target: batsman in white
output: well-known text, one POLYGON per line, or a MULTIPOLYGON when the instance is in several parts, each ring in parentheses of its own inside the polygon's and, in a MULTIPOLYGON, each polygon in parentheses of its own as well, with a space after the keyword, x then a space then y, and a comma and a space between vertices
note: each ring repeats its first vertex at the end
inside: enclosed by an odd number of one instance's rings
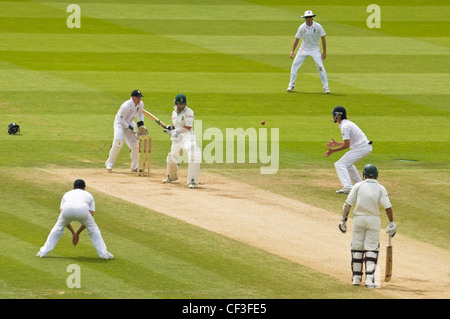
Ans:
POLYGON ((351 245, 351 258, 352 280, 353 285, 360 285, 363 273, 363 262, 365 262, 366 280, 366 286, 370 288, 378 288, 375 279, 375 273, 377 265, 379 250, 379 239, 381 223, 379 209, 380 204, 384 209, 390 222, 385 232, 393 237, 397 230, 397 226, 394 222, 392 207, 385 187, 377 181, 378 175, 378 171, 375 165, 371 164, 367 164, 363 170, 363 176, 364 180, 354 185, 343 206, 341 221, 338 228, 344 233, 347 231, 346 223, 352 206, 356 203, 354 210, 353 231, 351 245))
POLYGON ((137 125, 140 135, 148 135, 148 131, 144 125, 144 116, 142 112, 144 108, 144 104, 141 99, 143 96, 139 90, 133 90, 131 94, 131 98, 123 103, 120 107, 116 115, 114 122, 114 139, 109 154, 109 156, 105 164, 108 171, 111 172, 117 158, 123 145, 124 139, 130 150, 131 165, 130 166, 131 171, 137 171, 139 158, 139 139, 134 120, 137 115, 138 119, 137 125))
POLYGON ((371 153, 372 149, 372 141, 369 141, 366 136, 358 126, 347 119, 346 109, 341 106, 336 106, 333 110, 332 114, 334 123, 339 123, 339 128, 340 128, 343 140, 342 142, 338 142, 333 139, 325 144, 328 150, 328 151, 323 154, 326 157, 330 156, 332 153, 344 150, 350 148, 350 151, 346 152, 338 161, 334 163, 338 176, 343 187, 344 188, 335 192, 339 194, 348 194, 352 188, 352 180, 356 183, 362 181, 362 180, 354 164, 371 153))
POLYGON ((95 202, 93 197, 89 192, 85 190, 86 186, 85 182, 81 179, 74 180, 73 189, 65 193, 61 201, 60 208, 60 215, 55 225, 52 229, 44 245, 40 249, 36 256, 41 257, 46 257, 49 252, 52 251, 60 239, 66 227, 72 232, 72 240, 74 247, 78 242, 80 233, 87 228, 89 237, 97 252, 98 256, 102 259, 112 259, 115 257, 108 251, 99 229, 93 217, 95 210, 95 202), (81 223, 80 228, 75 232, 70 222, 77 221, 81 223))
POLYGON ((301 45, 296 55, 291 68, 290 79, 289 85, 287 91, 292 92, 295 88, 295 84, 297 77, 298 70, 308 56, 312 57, 318 70, 320 79, 323 85, 323 89, 326 94, 330 93, 328 82, 327 74, 322 61, 326 58, 326 39, 325 37, 326 33, 321 25, 312 19, 316 16, 312 11, 307 10, 302 18, 305 18, 305 22, 301 24, 296 34, 290 54, 290 58, 292 59, 296 48, 299 42, 300 38, 303 38, 301 45), (320 54, 319 39, 321 39, 323 52, 320 54))
POLYGON ((172 143, 171 150, 166 159, 167 166, 166 175, 168 177, 161 182, 166 183, 170 183, 178 179, 177 173, 180 156, 183 151, 187 153, 188 159, 188 170, 187 183, 190 188, 196 188, 198 184, 199 173, 202 157, 201 150, 196 143, 196 138, 193 130, 194 116, 194 111, 187 106, 187 100, 185 94, 179 94, 175 97, 174 104, 174 110, 172 113, 172 120, 173 126, 167 126, 164 132, 171 136, 172 143))

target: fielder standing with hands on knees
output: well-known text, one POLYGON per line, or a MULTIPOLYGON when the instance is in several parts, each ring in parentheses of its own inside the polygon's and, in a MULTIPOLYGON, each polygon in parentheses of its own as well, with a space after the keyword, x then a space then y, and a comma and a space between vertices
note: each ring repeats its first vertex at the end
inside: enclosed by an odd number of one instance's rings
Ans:
POLYGON ((178 170, 179 158, 183 151, 187 153, 188 157, 188 172, 187 181, 188 187, 192 189, 198 186, 199 173, 202 157, 201 150, 196 143, 196 138, 193 130, 194 116, 194 111, 187 106, 187 100, 185 94, 178 94, 174 100, 174 109, 172 113, 172 120, 173 126, 168 126, 163 130, 171 137, 172 143, 171 149, 166 159, 167 166, 166 173, 167 178, 162 181, 164 183, 170 183, 178 179, 178 170))
POLYGON ((117 113, 114 122, 114 136, 113 143, 110 150, 108 159, 105 164, 108 172, 111 172, 115 162, 121 150, 124 139, 130 151, 131 164, 130 167, 131 171, 136 172, 138 168, 139 154, 139 135, 148 135, 148 131, 144 125, 144 116, 142 112, 144 108, 144 104, 141 99, 143 96, 139 90, 133 90, 131 94, 131 98, 123 103, 117 113), (136 130, 136 124, 133 120, 138 116, 137 128, 138 126, 139 134, 136 130))
POLYGON ((351 259, 352 281, 353 285, 359 286, 361 282, 363 273, 363 262, 365 263, 366 279, 365 283, 368 288, 378 288, 375 281, 375 275, 380 247, 379 242, 380 229, 381 225, 379 209, 380 204, 385 209, 389 222, 386 232, 389 236, 393 237, 397 230, 397 226, 394 222, 392 207, 385 187, 377 181, 378 175, 378 170, 374 164, 367 164, 363 170, 363 176, 364 180, 355 184, 343 205, 341 221, 338 226, 341 232, 345 233, 347 230, 346 224, 351 207, 354 206, 353 231, 351 245, 351 259))
POLYGON ((323 62, 327 55, 326 50, 326 39, 325 37, 326 33, 321 25, 312 19, 316 16, 311 10, 307 10, 302 18, 306 20, 299 28, 295 36, 290 55, 291 60, 294 56, 294 53, 301 37, 303 39, 300 47, 296 55, 291 68, 290 80, 287 92, 292 92, 295 88, 295 84, 297 77, 297 72, 307 57, 311 56, 315 62, 317 70, 318 70, 320 79, 323 85, 324 93, 330 93, 327 75, 323 62), (320 54, 319 39, 321 39, 323 52, 320 54))
POLYGON ((74 246, 78 243, 80 233, 87 228, 89 237, 97 252, 98 256, 102 259, 113 259, 114 257, 107 249, 106 245, 103 239, 100 231, 93 217, 95 210, 95 202, 93 197, 89 192, 85 190, 86 185, 83 179, 76 179, 73 184, 73 189, 65 193, 61 201, 60 208, 60 215, 55 225, 52 229, 44 245, 40 249, 36 256, 41 257, 46 257, 49 252, 53 250, 63 234, 65 226, 72 232, 72 242, 74 246), (77 221, 81 223, 80 228, 75 232, 70 222, 77 221))

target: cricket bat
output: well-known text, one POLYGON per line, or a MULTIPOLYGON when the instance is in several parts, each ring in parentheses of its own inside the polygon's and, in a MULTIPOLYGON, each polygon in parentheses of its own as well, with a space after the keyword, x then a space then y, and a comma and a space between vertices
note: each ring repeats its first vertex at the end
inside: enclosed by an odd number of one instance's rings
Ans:
POLYGON ((167 125, 162 122, 155 116, 151 113, 145 110, 142 110, 143 114, 146 116, 150 118, 159 125, 164 128, 166 128, 167 125))
POLYGON ((389 237, 388 245, 386 248, 386 259, 385 278, 385 282, 389 282, 390 281, 392 276, 393 256, 393 248, 391 244, 391 240, 392 236, 390 234, 389 237))

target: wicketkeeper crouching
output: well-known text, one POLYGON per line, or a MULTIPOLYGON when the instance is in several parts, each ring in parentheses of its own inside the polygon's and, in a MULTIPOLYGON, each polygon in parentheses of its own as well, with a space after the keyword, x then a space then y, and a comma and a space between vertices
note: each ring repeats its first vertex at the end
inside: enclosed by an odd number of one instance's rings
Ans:
POLYGON ((130 153, 131 162, 130 169, 134 172, 138 170, 139 152, 139 135, 148 135, 148 131, 144 125, 144 116, 142 112, 144 108, 144 103, 140 100, 143 96, 139 90, 133 90, 131 94, 131 98, 123 103, 117 112, 114 123, 114 139, 109 154, 109 156, 105 164, 108 171, 111 172, 118 155, 123 145, 124 139, 131 152, 130 153), (133 120, 138 116, 137 128, 138 126, 139 134, 136 130, 136 124, 133 120))

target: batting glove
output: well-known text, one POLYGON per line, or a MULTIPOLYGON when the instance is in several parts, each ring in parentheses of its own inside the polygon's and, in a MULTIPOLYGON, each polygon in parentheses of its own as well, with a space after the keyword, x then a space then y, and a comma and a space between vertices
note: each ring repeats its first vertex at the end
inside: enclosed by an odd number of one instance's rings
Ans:
POLYGON ((176 138, 178 138, 179 134, 178 134, 177 130, 174 129, 171 131, 170 132, 171 137, 176 138))
POLYGON ((346 233, 347 229, 346 224, 346 222, 342 222, 342 220, 339 224, 339 229, 342 233, 346 233))
POLYGON ((386 232, 389 236, 394 237, 395 233, 396 235, 397 230, 397 226, 394 222, 390 222, 388 227, 386 228, 386 232))
POLYGON ((171 135, 171 131, 174 130, 174 127, 170 125, 169 125, 162 131, 165 133, 169 135, 170 137, 171 135))

